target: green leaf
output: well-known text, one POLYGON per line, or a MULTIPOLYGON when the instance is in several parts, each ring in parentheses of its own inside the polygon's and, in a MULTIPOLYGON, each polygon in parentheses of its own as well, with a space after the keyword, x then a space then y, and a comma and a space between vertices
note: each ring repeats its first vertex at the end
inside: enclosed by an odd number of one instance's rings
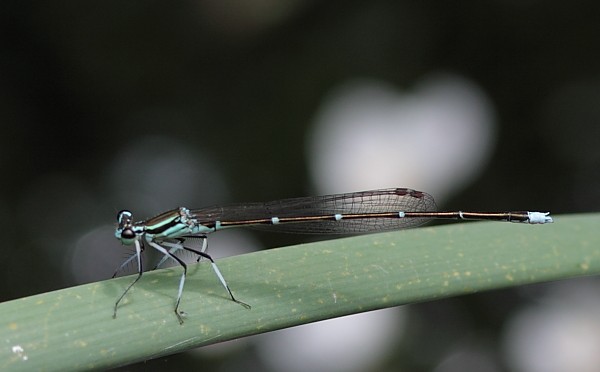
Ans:
POLYGON ((113 304, 134 276, 84 285, 7 302, 0 304, 0 342, 0 370, 5 371, 104 369, 182 351, 194 347, 344 315, 487 290, 600 273, 600 213, 555 217, 555 224, 537 226, 492 222, 456 224, 340 239, 258 252, 219 260, 218 265, 237 298, 253 306, 249 310, 231 301, 208 264, 191 265, 181 306, 188 315, 180 326, 173 310, 181 268, 176 268, 145 273, 120 306, 117 319, 112 318, 113 304))

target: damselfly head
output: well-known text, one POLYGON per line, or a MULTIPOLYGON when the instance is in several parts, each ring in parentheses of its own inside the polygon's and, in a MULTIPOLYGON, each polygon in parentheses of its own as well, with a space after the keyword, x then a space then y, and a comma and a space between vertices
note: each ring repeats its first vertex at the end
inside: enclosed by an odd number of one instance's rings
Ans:
POLYGON ((132 213, 127 210, 123 210, 117 213, 117 219, 118 225, 115 231, 115 237, 119 240, 124 244, 128 245, 133 244, 137 237, 132 225, 132 213))

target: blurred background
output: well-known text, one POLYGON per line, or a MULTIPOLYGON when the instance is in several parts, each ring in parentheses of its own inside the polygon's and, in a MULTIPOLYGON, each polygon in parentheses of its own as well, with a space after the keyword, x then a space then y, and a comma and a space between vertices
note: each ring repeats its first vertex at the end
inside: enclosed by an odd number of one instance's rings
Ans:
MULTIPOLYGON (((0 11, 0 168, 4 175, 0 187, 0 222, 4 228, 0 296, 2 301, 109 278, 126 254, 113 235, 116 212, 127 207, 142 219, 181 205, 192 207, 399 186, 424 190, 435 196, 440 209, 483 210, 543 210, 556 214, 599 210, 600 196, 600 59, 598 14, 600 3, 591 1, 474 1, 452 2, 380 0, 368 1, 249 0, 242 2, 217 0, 168 2, 24 2, 7 0, 0 11)), ((201 368, 205 371, 263 370, 268 371, 534 371, 600 371, 599 281, 590 278, 493 292, 374 312, 239 340, 122 368, 126 371, 201 368)), ((211 252, 215 257, 304 242, 307 237, 232 231, 211 236, 211 252)))

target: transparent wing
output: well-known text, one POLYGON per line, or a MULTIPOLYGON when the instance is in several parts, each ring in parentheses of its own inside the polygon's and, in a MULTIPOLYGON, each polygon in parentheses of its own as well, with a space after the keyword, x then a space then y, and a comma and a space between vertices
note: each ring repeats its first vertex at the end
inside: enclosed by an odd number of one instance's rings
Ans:
POLYGON ((429 218, 398 218, 398 212, 433 212, 437 210, 433 197, 427 193, 405 188, 391 188, 385 189, 320 196, 285 199, 262 203, 247 203, 216 207, 210 207, 191 211, 200 224, 211 225, 216 221, 227 222, 231 225, 243 225, 255 228, 297 233, 336 234, 346 234, 372 232, 399 229, 417 226, 427 222, 429 218), (394 213, 396 217, 385 217, 367 216, 363 218, 343 219, 345 215, 384 213, 394 213), (294 217, 296 221, 277 224, 268 223, 274 217, 281 218, 294 217), (319 220, 311 220, 307 217, 320 217, 325 217, 319 220), (262 221, 249 225, 244 221, 262 221), (335 220, 334 215, 341 215, 341 220, 335 220))

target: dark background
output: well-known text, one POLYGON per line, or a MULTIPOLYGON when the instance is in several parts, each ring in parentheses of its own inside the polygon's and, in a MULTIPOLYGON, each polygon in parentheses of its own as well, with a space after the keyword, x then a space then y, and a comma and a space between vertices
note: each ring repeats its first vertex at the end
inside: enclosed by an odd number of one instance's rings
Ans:
MULTIPOLYGON (((600 200, 600 84, 598 2, 480 1, 447 2, 378 0, 374 1, 209 2, 29 2, 5 1, 0 6, 0 165, 3 176, 0 186, 0 220, 3 230, 0 300, 8 300, 91 281, 69 273, 75 241, 99 225, 109 239, 103 249, 118 251, 110 226, 118 209, 132 208, 145 216, 175 207, 180 201, 173 195, 191 179, 202 186, 186 205, 195 206, 232 201, 253 201, 308 195, 317 189, 308 172, 306 141, 316 112, 329 91, 350 78, 363 77, 384 81, 400 89, 409 89, 424 76, 436 71, 448 71, 474 81, 489 97, 497 116, 496 138, 490 161, 474 180, 444 203, 444 209, 500 210, 529 205, 556 213, 595 211, 600 200), (159 178, 146 177, 148 168, 165 170, 159 178), (170 162, 160 163, 168 152, 170 162)), ((503 325, 510 314, 531 299, 518 291, 498 291, 412 307, 421 320, 418 334, 404 335, 394 355, 372 368, 430 370, 440 363, 448 345, 434 342, 427 357, 416 354, 431 339, 467 333, 485 334, 489 342, 489 359, 496 370, 509 368, 498 350, 503 325)), ((249 345, 236 354, 202 360, 185 354, 143 364, 139 369, 182 368, 188 363, 219 371, 252 359, 252 365, 263 369, 249 345), (238 361, 224 367, 223 359, 238 361)), ((298 242, 298 238, 258 236, 265 247, 298 242)), ((93 279, 109 278, 118 261, 107 260, 106 268, 93 279)), ((103 251, 89 253, 96 263, 103 251)))

